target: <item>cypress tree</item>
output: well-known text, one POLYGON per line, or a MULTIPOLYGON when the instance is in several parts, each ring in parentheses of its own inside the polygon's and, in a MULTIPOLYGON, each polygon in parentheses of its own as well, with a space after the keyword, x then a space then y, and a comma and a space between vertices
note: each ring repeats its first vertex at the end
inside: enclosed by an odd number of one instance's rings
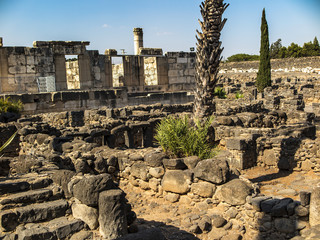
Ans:
POLYGON ((257 76, 256 85, 259 92, 262 92, 265 87, 270 86, 271 86, 271 66, 270 59, 269 42, 269 38, 268 25, 266 19, 265 13, 265 9, 263 9, 261 23, 261 35, 260 56, 260 61, 259 70, 257 76))

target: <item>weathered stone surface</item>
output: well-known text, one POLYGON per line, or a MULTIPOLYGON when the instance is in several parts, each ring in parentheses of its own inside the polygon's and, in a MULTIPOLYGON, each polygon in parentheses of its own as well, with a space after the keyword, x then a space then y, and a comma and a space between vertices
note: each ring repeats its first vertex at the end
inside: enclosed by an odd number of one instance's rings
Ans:
POLYGON ((179 200, 180 196, 181 195, 173 193, 169 193, 165 196, 165 200, 166 200, 172 203, 177 202, 179 200))
POLYGON ((72 240, 92 240, 93 238, 93 233, 91 232, 86 231, 82 231, 77 233, 76 233, 69 239, 72 240))
POLYGON ((222 184, 226 182, 227 182, 229 174, 229 169, 227 161, 223 160, 207 159, 208 160, 203 160, 199 162, 194 170, 194 176, 205 181, 211 182, 217 184, 222 184))
POLYGON ((214 226, 216 228, 220 228, 224 226, 227 222, 222 216, 218 215, 212 215, 210 216, 212 220, 212 226, 214 226))
POLYGON ((308 208, 307 208, 303 206, 300 205, 296 207, 295 210, 296 215, 300 217, 305 217, 309 215, 309 212, 308 208))
POLYGON ((83 204, 94 207, 98 205, 99 193, 104 191, 107 190, 115 188, 114 182, 113 181, 111 175, 107 174, 103 174, 99 175, 93 175, 84 177, 81 179, 75 182, 72 186, 72 192, 74 197, 81 201, 83 204))
POLYGON ((293 220, 286 218, 276 218, 274 221, 275 228, 280 232, 289 234, 290 233, 294 233, 296 229, 295 226, 295 222, 293 220))
POLYGON ((283 198, 285 199, 281 199, 275 206, 274 205, 271 211, 271 215, 276 217, 280 217, 286 215, 288 215, 287 206, 294 201, 290 198, 283 198))
POLYGON ((278 160, 275 155, 275 153, 273 149, 266 149, 263 153, 262 159, 263 163, 264 163, 269 166, 277 166, 277 162, 278 160))
POLYGON ((19 237, 19 240, 55 240, 57 239, 56 235, 52 232, 45 228, 33 228, 29 229, 26 229, 22 231, 18 231, 17 233, 19 237))
POLYGON ((310 192, 301 191, 299 194, 300 198, 300 201, 302 206, 306 206, 310 204, 310 200, 311 194, 310 192))
POLYGON ((244 181, 237 179, 235 179, 221 186, 220 194, 221 196, 221 200, 231 205, 242 205, 246 203, 246 197, 251 194, 252 188, 249 186, 244 181))
POLYGON ((91 230, 93 230, 97 228, 99 224, 98 219, 98 210, 95 208, 93 208, 83 204, 75 202, 75 203, 72 204, 72 213, 74 218, 79 219, 80 219, 88 225, 91 230))
POLYGON ((320 187, 316 187, 311 194, 310 206, 310 210, 309 219, 310 226, 314 226, 319 224, 320 220, 320 187))
POLYGON ((206 182, 200 182, 198 183, 193 183, 191 186, 191 192, 205 198, 211 198, 215 192, 216 188, 217 187, 213 184, 206 182))
POLYGON ((190 183, 191 185, 192 176, 191 172, 187 171, 177 170, 167 170, 162 180, 162 186, 164 191, 166 191, 180 194, 184 194, 188 192, 190 188, 189 187, 190 183))
POLYGON ((22 191, 28 190, 30 188, 30 184, 28 182, 24 181, 19 181, 21 182, 10 182, 0 183, 0 195, 10 193, 22 191))
POLYGON ((187 167, 184 163, 183 159, 163 159, 163 164, 166 169, 171 170, 182 170, 187 168, 187 167))
POLYGON ((135 177, 142 180, 146 181, 148 178, 147 179, 148 170, 147 165, 145 163, 139 162, 138 163, 134 163, 131 168, 131 174, 135 177))
POLYGON ((127 222, 126 213, 125 196, 123 192, 118 189, 111 190, 105 191, 100 193, 99 198, 99 226, 100 224, 99 230, 101 235, 108 240, 115 239, 122 237, 127 234, 127 222))
POLYGON ((55 173, 53 174, 52 175, 53 182, 61 186, 63 190, 65 195, 67 198, 71 197, 71 194, 68 189, 68 184, 72 178, 75 174, 75 172, 68 170, 58 170, 53 172, 55 173))
POLYGON ((184 162, 185 164, 188 168, 189 169, 194 169, 200 160, 200 158, 196 156, 190 156, 192 157, 188 157, 184 158, 184 162))
POLYGON ((68 218, 64 217, 60 217, 62 218, 57 218, 51 221, 47 224, 48 229, 49 227, 50 232, 53 232, 58 239, 65 239, 71 235, 73 233, 81 231, 84 227, 84 223, 80 220, 76 219, 68 220, 68 218))
POLYGON ((147 153, 144 157, 145 162, 148 166, 153 167, 161 167, 163 165, 162 162, 165 157, 166 159, 166 155, 164 153, 160 152, 149 152, 151 153, 147 153))
POLYGON ((153 168, 150 168, 149 170, 149 174, 154 177, 157 178, 161 178, 164 174, 165 172, 163 167, 157 167, 153 168))
POLYGON ((6 176, 4 177, 8 176, 10 169, 10 158, 0 158, 0 176, 6 176))

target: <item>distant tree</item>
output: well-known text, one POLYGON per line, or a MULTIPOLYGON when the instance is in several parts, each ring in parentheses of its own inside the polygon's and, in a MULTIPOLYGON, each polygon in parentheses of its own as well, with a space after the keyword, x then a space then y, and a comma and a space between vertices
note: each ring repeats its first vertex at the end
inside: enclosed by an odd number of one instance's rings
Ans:
POLYGON ((270 58, 280 58, 279 54, 282 47, 281 39, 278 39, 277 41, 271 44, 270 49, 270 58))
POLYGON ((265 9, 263 9, 261 23, 261 36, 260 55, 260 59, 259 70, 257 76, 256 85, 259 92, 262 92, 265 87, 270 86, 271 86, 271 67, 270 58, 269 41, 269 37, 268 26, 265 14, 265 9))
POLYGON ((316 56, 320 56, 320 47, 319 42, 317 38, 318 37, 315 37, 313 42, 315 53, 316 51, 316 56))
POLYGON ((295 43, 291 43, 291 44, 287 49, 287 53, 286 57, 293 57, 295 58, 302 57, 302 49, 299 45, 295 43))
POLYGON ((249 61, 258 61, 259 59, 259 55, 255 55, 243 54, 237 54, 230 56, 227 60, 227 62, 232 62, 249 61))
POLYGON ((287 48, 283 46, 284 47, 281 47, 278 54, 279 58, 286 58, 287 56, 287 48))

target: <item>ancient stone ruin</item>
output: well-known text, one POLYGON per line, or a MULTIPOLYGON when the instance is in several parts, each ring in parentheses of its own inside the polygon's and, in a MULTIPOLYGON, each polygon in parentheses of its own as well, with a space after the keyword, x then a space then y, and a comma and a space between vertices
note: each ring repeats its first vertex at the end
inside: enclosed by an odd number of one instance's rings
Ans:
POLYGON ((143 48, 143 29, 134 28, 135 55, 119 55, 115 49, 107 49, 104 55, 86 49, 90 42, 36 41, 32 48, 4 46, 0 37, 0 90, 2 96, 22 101, 24 108, 20 115, 9 113, 0 115, 0 146, 17 130, 18 136, 3 152, 0 162, 0 239, 8 240, 15 239, 53 240, 60 239, 80 240, 89 239, 173 239, 215 239, 219 240, 248 239, 320 239, 319 227, 320 221, 320 142, 319 138, 320 96, 319 73, 320 57, 277 60, 272 61, 272 86, 258 93, 254 83, 259 62, 225 63, 221 65, 217 85, 226 91, 227 99, 214 98, 214 120, 210 128, 210 142, 215 142, 220 150, 214 158, 202 160, 195 156, 172 158, 160 148, 154 138, 156 125, 166 116, 192 115, 194 97, 196 53, 192 52, 174 52, 164 53, 160 48, 143 48))

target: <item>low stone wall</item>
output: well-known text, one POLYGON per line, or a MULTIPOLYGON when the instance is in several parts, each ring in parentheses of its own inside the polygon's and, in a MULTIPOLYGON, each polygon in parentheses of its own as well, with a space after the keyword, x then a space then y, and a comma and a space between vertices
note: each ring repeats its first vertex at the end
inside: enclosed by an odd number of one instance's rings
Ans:
MULTIPOLYGON (((158 103, 167 104, 182 104, 194 101, 193 100, 193 96, 187 92, 171 92, 165 93, 157 91, 152 93, 143 93, 139 94, 135 93, 128 93, 127 88, 119 88, 112 90, 79 91, 51 92, 53 93, 26 94, 11 94, 1 95, 4 97, 9 97, 14 100, 21 100, 24 106, 21 114, 33 114, 49 112, 60 112, 73 110, 75 111, 89 109, 98 109, 104 107, 111 108, 115 108, 138 105, 149 105, 158 103)), ((163 86, 159 89, 161 90, 170 88, 167 86, 163 86)))
MULTIPOLYGON (((306 71, 309 67, 310 70, 315 69, 319 69, 320 63, 320 57, 315 57, 295 58, 275 59, 271 59, 271 66, 274 71, 281 71, 281 68, 283 72, 288 71, 286 72, 291 71, 302 72, 304 68, 306 71)), ((259 69, 259 61, 245 61, 241 62, 236 62, 222 63, 220 67, 221 71, 233 71, 231 70, 236 69, 239 71, 249 71, 251 68, 251 71, 259 69)))

